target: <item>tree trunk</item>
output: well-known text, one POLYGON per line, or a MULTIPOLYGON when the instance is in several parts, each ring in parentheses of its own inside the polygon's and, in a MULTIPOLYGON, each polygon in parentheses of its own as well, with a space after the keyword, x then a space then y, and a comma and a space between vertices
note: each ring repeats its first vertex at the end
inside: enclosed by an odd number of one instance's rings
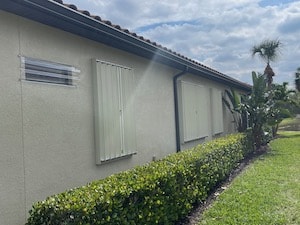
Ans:
POLYGON ((279 129, 279 124, 275 124, 277 125, 272 126, 272 132, 273 138, 277 135, 278 127, 279 129))
POLYGON ((270 66, 270 65, 268 62, 267 65, 265 69, 264 74, 266 76, 267 80, 268 87, 270 90, 273 80, 273 76, 275 76, 275 74, 270 66))
POLYGON ((253 128, 252 133, 254 138, 255 146, 256 150, 260 148, 262 144, 263 134, 262 125, 261 125, 257 123, 256 123, 253 128))

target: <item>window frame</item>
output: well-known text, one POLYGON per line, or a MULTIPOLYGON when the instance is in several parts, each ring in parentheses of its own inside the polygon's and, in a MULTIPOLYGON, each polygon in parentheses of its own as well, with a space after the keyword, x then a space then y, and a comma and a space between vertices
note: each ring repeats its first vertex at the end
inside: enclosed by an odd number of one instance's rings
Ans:
POLYGON ((223 110, 223 106, 222 95, 223 97, 222 91, 216 88, 210 88, 210 97, 211 107, 211 111, 212 119, 211 117, 212 125, 212 134, 213 136, 221 134, 224 132, 224 121, 223 110))
POLYGON ((55 62, 28 57, 24 56, 20 56, 21 62, 21 68, 22 74, 21 79, 25 81, 41 83, 46 84, 50 84, 68 86, 76 86, 79 79, 80 70, 73 66, 55 62))
POLYGON ((186 143, 193 141, 199 140, 205 138, 209 136, 209 107, 204 107, 209 105, 208 96, 208 91, 206 87, 197 83, 189 82, 185 81, 181 81, 181 125, 182 129, 181 142, 186 143))
POLYGON ((135 81, 134 71, 132 68, 117 64, 96 59, 92 59, 93 73, 93 84, 94 106, 95 130, 96 165, 98 165, 112 161, 132 156, 137 153, 136 140, 135 111, 134 99, 135 81))

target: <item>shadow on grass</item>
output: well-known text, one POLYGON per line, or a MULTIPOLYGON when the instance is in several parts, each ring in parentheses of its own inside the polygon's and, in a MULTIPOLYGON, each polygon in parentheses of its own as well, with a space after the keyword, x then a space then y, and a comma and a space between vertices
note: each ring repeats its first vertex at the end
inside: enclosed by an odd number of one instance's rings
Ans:
POLYGON ((300 124, 291 124, 293 125, 288 125, 281 127, 279 127, 279 131, 300 131, 300 124))
POLYGON ((279 131, 300 131, 300 114, 299 117, 293 118, 288 118, 282 121, 279 125, 279 131))
POLYGON ((277 138, 295 138, 300 137, 300 131, 285 131, 281 133, 280 133, 275 137, 277 138))

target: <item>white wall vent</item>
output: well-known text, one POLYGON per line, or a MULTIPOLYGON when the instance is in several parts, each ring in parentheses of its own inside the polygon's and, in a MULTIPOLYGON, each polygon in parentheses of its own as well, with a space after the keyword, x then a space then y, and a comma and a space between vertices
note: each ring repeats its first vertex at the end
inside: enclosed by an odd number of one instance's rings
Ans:
POLYGON ((38 82, 55 84, 66 85, 70 85, 75 86, 79 80, 79 76, 80 70, 72 66, 44 60, 36 59, 28 57, 21 56, 22 80, 38 82))

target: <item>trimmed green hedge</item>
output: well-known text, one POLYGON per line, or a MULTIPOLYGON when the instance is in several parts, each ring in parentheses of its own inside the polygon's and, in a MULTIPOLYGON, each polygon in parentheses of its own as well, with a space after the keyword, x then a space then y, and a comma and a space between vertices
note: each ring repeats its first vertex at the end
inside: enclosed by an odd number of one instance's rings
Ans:
POLYGON ((44 201, 35 203, 30 211, 30 216, 26 225, 32 225, 83 224, 87 225, 102 224, 125 225, 148 225, 159 224, 170 225, 183 218, 190 212, 194 205, 206 199, 209 193, 217 184, 225 179, 237 164, 251 149, 246 137, 242 134, 237 134, 214 140, 186 151, 171 155, 161 160, 123 172, 72 190, 49 197, 44 201))

